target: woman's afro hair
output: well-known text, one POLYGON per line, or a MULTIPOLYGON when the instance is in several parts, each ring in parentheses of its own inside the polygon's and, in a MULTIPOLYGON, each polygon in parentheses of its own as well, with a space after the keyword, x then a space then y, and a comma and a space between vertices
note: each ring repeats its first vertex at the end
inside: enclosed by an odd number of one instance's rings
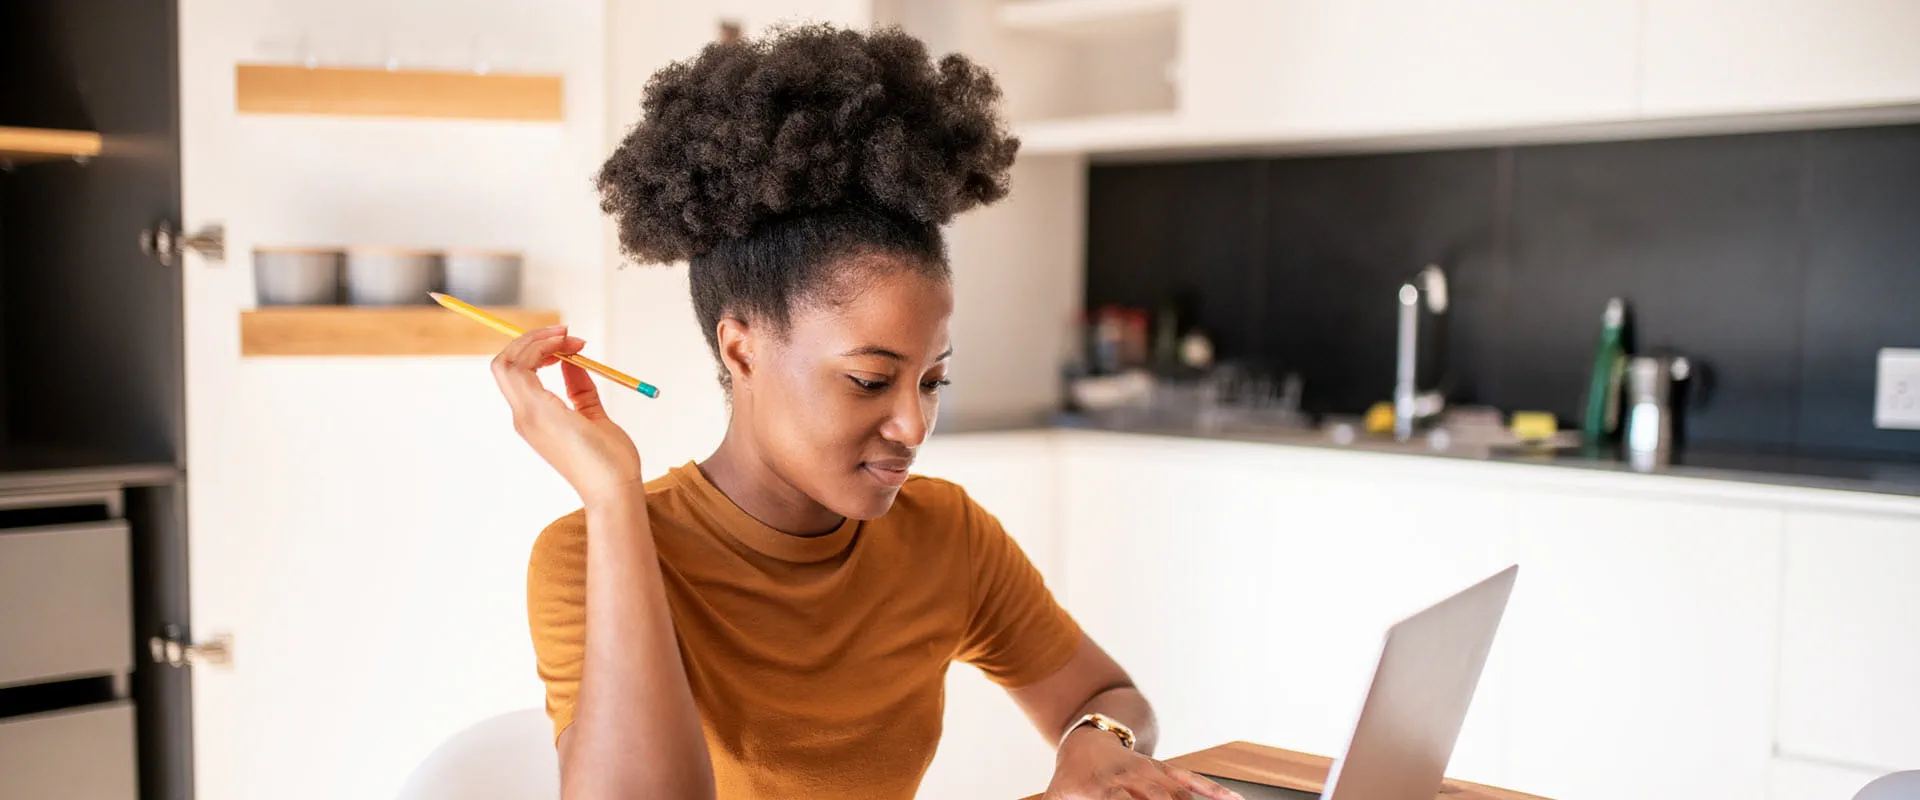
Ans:
POLYGON ((631 129, 596 177, 604 211, 616 217, 622 250, 640 264, 692 260, 727 240, 745 237, 770 221, 798 219, 818 212, 855 211, 883 216, 914 226, 938 227, 962 211, 999 200, 1008 192, 1008 172, 1019 145, 997 116, 998 89, 988 71, 956 53, 933 62, 921 41, 893 27, 862 33, 819 24, 776 29, 764 37, 709 44, 693 60, 674 63, 654 75, 644 92, 642 121, 631 129))

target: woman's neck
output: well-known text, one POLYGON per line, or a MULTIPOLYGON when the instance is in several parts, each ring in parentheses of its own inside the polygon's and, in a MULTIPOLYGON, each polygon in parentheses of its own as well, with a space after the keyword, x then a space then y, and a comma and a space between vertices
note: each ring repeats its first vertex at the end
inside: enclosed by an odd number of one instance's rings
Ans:
POLYGON ((727 498, 753 518, 778 531, 797 536, 815 536, 836 530, 845 520, 782 478, 768 465, 746 435, 742 435, 730 424, 726 436, 712 455, 698 465, 704 474, 727 498))

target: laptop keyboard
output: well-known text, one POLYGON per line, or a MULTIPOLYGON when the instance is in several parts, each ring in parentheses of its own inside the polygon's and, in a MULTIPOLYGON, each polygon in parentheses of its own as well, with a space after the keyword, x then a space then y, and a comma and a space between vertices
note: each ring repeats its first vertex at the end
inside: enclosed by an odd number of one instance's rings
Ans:
POLYGON ((1238 793, 1246 800, 1319 800, 1319 793, 1245 782, 1202 773, 1204 777, 1238 793))

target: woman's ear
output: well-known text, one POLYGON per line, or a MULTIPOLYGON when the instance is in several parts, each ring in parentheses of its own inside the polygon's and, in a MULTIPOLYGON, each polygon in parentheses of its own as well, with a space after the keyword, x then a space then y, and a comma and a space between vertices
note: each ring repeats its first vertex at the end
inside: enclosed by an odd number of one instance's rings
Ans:
POLYGON ((724 317, 717 323, 716 334, 719 355, 723 366, 730 376, 731 385, 736 388, 742 388, 748 385, 753 373, 755 343, 752 329, 745 321, 734 317, 724 317))

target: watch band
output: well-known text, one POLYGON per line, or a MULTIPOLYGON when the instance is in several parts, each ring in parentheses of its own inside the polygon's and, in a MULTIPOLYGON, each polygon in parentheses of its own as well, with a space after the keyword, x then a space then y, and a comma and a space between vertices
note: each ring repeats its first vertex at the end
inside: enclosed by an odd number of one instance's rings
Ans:
POLYGON ((1070 726, 1062 736, 1056 748, 1063 747, 1068 737, 1083 726, 1090 725, 1113 734, 1130 750, 1135 749, 1136 741, 1135 735, 1129 726, 1098 712, 1083 715, 1070 726))

